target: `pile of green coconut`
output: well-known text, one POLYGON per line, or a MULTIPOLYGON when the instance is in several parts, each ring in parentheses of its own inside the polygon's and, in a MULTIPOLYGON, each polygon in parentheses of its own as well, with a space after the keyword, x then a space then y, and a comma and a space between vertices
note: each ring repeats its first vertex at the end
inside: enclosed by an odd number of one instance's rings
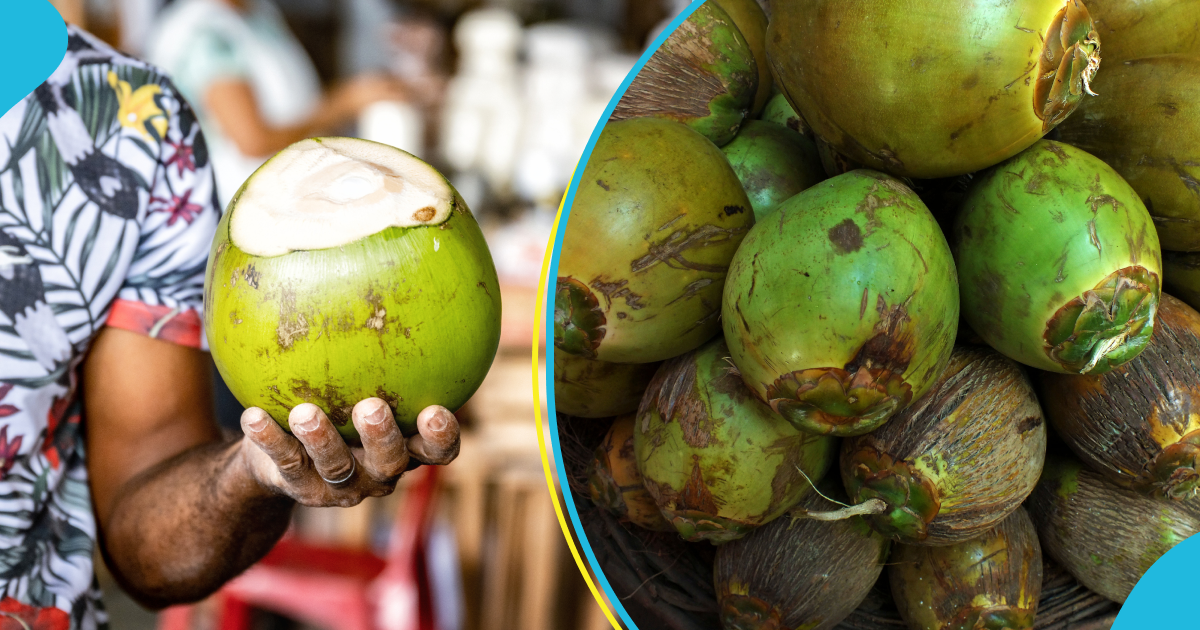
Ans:
POLYGON ((589 542, 623 606, 642 629, 946 629, 1107 628, 1138 580, 1161 555, 1200 529, 1200 47, 1200 4, 1183 0, 1014 0, 1010 2, 794 0, 710 0, 690 14, 641 69, 597 139, 569 210, 555 290, 554 401, 569 481, 589 542))

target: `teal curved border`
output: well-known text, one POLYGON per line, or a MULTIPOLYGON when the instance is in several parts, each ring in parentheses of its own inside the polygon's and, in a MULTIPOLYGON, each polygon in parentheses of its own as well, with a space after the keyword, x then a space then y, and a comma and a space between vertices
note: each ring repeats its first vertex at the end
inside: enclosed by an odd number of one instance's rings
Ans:
POLYGON ((65 56, 67 45, 67 29, 62 17, 49 0, 0 0, 0 61, 5 71, 5 80, 0 82, 0 112, 6 113, 52 74, 65 56))
POLYGON ((1175 546, 1156 561, 1137 583, 1122 607, 1111 630, 1137 630, 1145 628, 1169 628, 1180 629, 1200 627, 1196 612, 1190 608, 1190 596, 1195 587, 1192 580, 1200 563, 1200 534, 1190 537, 1175 546))
MULTIPOLYGON (((575 171, 564 201, 547 274, 544 318, 545 326, 547 363, 552 366, 555 352, 553 341, 554 297, 559 259, 572 204, 584 170, 600 134, 620 99, 628 89, 633 79, 672 32, 705 1, 697 0, 691 4, 669 24, 641 56, 610 101, 592 134, 575 171)), ((569 485, 562 482, 562 471, 566 470, 558 437, 558 428, 554 397, 552 370, 547 370, 546 382, 548 416, 551 443, 554 454, 555 464, 560 474, 560 485, 574 530, 590 566, 609 601, 627 627, 634 630, 639 628, 631 619, 613 590, 598 562, 581 524, 569 485)))

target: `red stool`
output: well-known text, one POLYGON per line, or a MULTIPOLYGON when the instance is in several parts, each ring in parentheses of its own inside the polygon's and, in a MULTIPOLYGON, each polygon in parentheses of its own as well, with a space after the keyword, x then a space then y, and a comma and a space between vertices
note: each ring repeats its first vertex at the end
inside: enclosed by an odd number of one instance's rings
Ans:
MULTIPOLYGON (((311 545, 290 536, 283 538, 264 558, 224 586, 217 594, 220 610, 218 627, 224 630, 250 630, 251 609, 257 607, 277 612, 299 621, 333 630, 436 630, 424 552, 430 526, 438 473, 436 466, 424 466, 409 474, 421 476, 409 490, 394 521, 386 561, 368 552, 311 545)), ((159 614, 158 630, 190 630, 193 606, 175 606, 159 614)))

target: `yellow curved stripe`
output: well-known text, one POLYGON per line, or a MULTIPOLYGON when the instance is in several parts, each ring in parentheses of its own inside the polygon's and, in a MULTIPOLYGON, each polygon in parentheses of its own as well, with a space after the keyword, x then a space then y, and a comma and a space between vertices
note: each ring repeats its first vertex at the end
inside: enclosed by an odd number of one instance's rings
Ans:
MULTIPOLYGON (((537 296, 532 348, 533 390, 537 433, 540 453, 549 491, 560 526, 573 557, 594 598, 615 630, 621 630, 621 626, 608 606, 596 585, 574 542, 554 485, 552 470, 547 451, 541 411, 539 362, 540 356, 539 347, 540 334, 542 330, 549 268, 566 198, 565 194, 556 215, 541 271, 537 296)), ((565 471, 560 471, 560 475, 566 475, 565 471)), ((586 535, 581 531, 580 538, 586 535)))

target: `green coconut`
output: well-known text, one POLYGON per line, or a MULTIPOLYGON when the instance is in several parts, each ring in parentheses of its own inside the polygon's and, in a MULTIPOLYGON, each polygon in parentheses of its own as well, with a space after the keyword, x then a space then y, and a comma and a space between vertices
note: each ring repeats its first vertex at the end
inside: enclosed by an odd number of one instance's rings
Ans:
POLYGON ((1155 561, 1177 544, 1200 531, 1200 505, 1195 501, 1175 502, 1152 498, 1111 483, 1072 457, 1048 457, 1041 480, 1029 501, 1028 510, 1037 528, 1043 551, 1063 566, 1085 586, 1110 600, 1123 603, 1135 585, 1155 561))
POLYGON ((697 350, 664 363, 647 390, 635 423, 634 444, 637 463, 643 482, 663 514, 684 539, 694 542, 705 540, 717 544, 733 540, 785 513, 803 499, 831 466, 836 446, 835 439, 801 432, 756 399, 744 385, 730 362, 725 342, 718 338, 697 350))
POLYGON ((719 146, 731 140, 753 107, 758 87, 758 70, 752 49, 731 16, 716 2, 706 2, 689 15, 648 60, 617 104, 609 120, 615 121, 648 116, 664 118, 688 125, 719 146))
POLYGON ((766 52, 781 90, 818 135, 830 142, 836 150, 867 167, 913 178, 938 178, 972 172, 1000 162, 1034 143, 1069 115, 1089 90, 1089 82, 1099 65, 1099 42, 1086 8, 1077 0, 1018 0, 998 4, 934 0, 884 4, 865 0, 797 0, 776 4, 768 31, 766 52))
POLYGON ((874 529, 904 544, 943 545, 961 542, 981 535, 1013 512, 1035 487, 1045 458, 1046 432, 1041 409, 1030 382, 1016 363, 987 348, 957 347, 944 373, 928 393, 875 432, 843 441, 840 463, 841 475, 847 491, 855 505, 880 500, 885 506, 866 518, 874 529))
MULTIPOLYGON (((1182 251, 1200 251, 1200 56, 1166 55, 1129 60, 1121 64, 1109 64, 1093 84, 1099 95, 1084 102, 1077 112, 1060 126, 1060 139, 1094 155, 1115 169, 1135 190, 1153 217, 1163 249, 1182 251)), ((1200 5, 1194 2, 1196 16, 1192 21, 1200 24, 1200 5)), ((1200 32, 1193 30, 1193 36, 1200 42, 1200 32)))
POLYGON ((757 221, 761 220, 789 198, 824 179, 824 173, 815 144, 800 134, 772 123, 750 120, 743 125, 736 138, 722 149, 746 191, 757 221))
POLYGON ((786 127, 811 139, 813 138, 813 132, 801 116, 795 111, 782 93, 775 93, 768 101, 759 117, 762 121, 772 123, 786 127))
MULTIPOLYGON (((1200 55, 1200 0, 1086 0, 1087 9, 1093 18, 1096 30, 1103 44, 1103 56, 1106 70, 1127 60, 1153 55, 1177 53, 1200 55)), ((1096 90, 1102 96, 1106 92, 1096 90)))
POLYGON ((1189 254, 1169 252, 1163 252, 1164 288, 1195 309, 1200 310, 1200 253, 1193 253, 1189 254))
POLYGON ((1160 289, 1161 259, 1158 237, 1151 219, 1138 195, 1112 168, 1080 149, 1045 139, 973 180, 951 234, 962 292, 962 311, 967 322, 991 347, 1024 364, 1053 372, 1100 374, 1134 358, 1151 338, 1160 289))
POLYGON ((1058 435, 1089 467, 1115 483, 1159 497, 1180 500, 1193 500, 1200 489, 1200 313, 1164 292, 1161 297, 1154 334, 1144 351, 1136 358, 1106 374, 1094 376, 1040 373, 1046 415, 1058 435))
POLYGON ((901 616, 913 630, 1028 630, 1033 628, 1043 581, 1041 550, 1033 523, 1025 510, 1018 508, 998 525, 977 538, 952 545, 935 547, 906 545, 897 545, 889 559, 889 575, 893 595, 901 616))
POLYGON ((750 116, 758 116, 767 103, 773 91, 773 80, 766 56, 765 47, 766 30, 768 25, 767 15, 756 0, 712 0, 730 16, 745 39, 753 55, 758 75, 757 89, 749 112, 750 116))
MULTIPOLYGON (((873 530, 859 517, 831 522, 783 517, 755 530, 744 538, 723 545, 717 549, 714 571, 716 591, 719 601, 722 626, 725 630, 779 630, 785 628, 801 628, 805 630, 828 630, 835 627, 862 602, 878 579, 888 556, 889 542, 873 530)), ((835 506, 816 492, 802 500, 801 506, 807 510, 826 510, 835 506)), ((820 492, 836 499, 842 494, 835 484, 821 483, 820 492)))
POLYGON ((350 419, 351 408, 362 399, 376 396, 388 402, 402 430, 414 434, 417 413, 432 404, 458 409, 477 390, 492 362, 499 344, 501 303, 496 273, 484 237, 465 203, 443 176, 427 164, 399 149, 358 139, 322 138, 301 141, 280 152, 256 171, 235 195, 217 228, 208 263, 205 284, 205 329, 217 369, 241 405, 261 407, 286 429, 289 411, 300 403, 318 404, 348 441, 359 438, 350 419))
POLYGON ((591 360, 560 351, 554 353, 554 394, 556 411, 574 416, 588 418, 604 418, 629 413, 636 411, 643 393, 658 367, 659 363, 635 364, 620 364, 591 360))
POLYGON ((608 123, 605 127, 584 170, 566 226, 556 288, 554 343, 560 351, 609 362, 638 363, 661 361, 696 348, 719 331, 720 301, 728 265, 754 220, 749 200, 723 153, 700 134, 679 123, 653 118, 608 123))
POLYGON ((854 436, 873 430, 930 388, 949 359, 958 321, 958 288, 951 252, 936 222, 915 194, 896 179, 875 171, 858 170, 824 181, 787 200, 767 220, 753 227, 732 261, 722 305, 722 325, 734 362, 753 393, 800 429, 817 433, 854 436))
POLYGON ((633 434, 635 415, 629 414, 615 419, 604 439, 596 449, 588 473, 589 492, 593 502, 624 520, 651 531, 675 531, 674 527, 664 519, 653 499, 644 487, 634 454, 633 434))

